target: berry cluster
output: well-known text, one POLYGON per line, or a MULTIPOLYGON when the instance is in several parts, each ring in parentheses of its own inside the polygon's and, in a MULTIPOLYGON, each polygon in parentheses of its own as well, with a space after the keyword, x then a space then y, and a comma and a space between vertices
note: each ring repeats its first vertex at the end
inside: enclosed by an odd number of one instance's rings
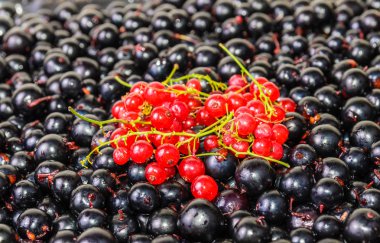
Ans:
POLYGON ((229 78, 228 85, 212 80, 209 76, 196 74, 173 78, 178 68, 177 64, 164 82, 137 82, 131 86, 116 76, 118 82, 129 87, 130 91, 119 100, 113 104, 112 111, 113 119, 101 122, 88 119, 71 109, 74 114, 85 120, 101 126, 105 123, 118 123, 117 128, 110 133, 109 141, 102 143, 93 149, 86 159, 106 145, 110 145, 114 148, 113 157, 115 164, 123 165, 130 161, 137 164, 146 164, 145 175, 147 181, 153 185, 159 185, 178 174, 186 181, 191 183, 191 191, 194 197, 212 200, 218 195, 218 187, 214 178, 205 174, 205 166, 200 157, 205 156, 218 156, 222 160, 230 153, 240 159, 248 157, 258 157, 287 166, 287 164, 280 161, 283 155, 283 145, 286 141, 289 133, 287 127, 281 123, 285 118, 285 113, 295 111, 295 103, 289 98, 279 99, 280 95, 279 88, 273 83, 262 77, 254 78, 245 68, 237 58, 222 45, 220 45, 236 62, 241 68, 242 74, 235 74, 229 78), (202 85, 211 85, 214 91, 209 94, 202 93, 202 85), (204 145, 204 153, 199 153, 201 139, 204 145), (198 133, 193 131, 197 125, 198 133))

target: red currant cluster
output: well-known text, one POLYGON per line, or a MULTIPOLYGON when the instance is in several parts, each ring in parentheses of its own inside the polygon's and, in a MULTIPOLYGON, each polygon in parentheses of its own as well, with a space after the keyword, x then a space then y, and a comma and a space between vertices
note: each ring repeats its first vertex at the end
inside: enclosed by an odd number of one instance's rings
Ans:
MULTIPOLYGON (((149 162, 145 171, 146 179, 153 185, 161 184, 178 173, 183 179, 191 184, 191 190, 194 197, 212 200, 216 197, 218 190, 217 184, 212 177, 205 175, 205 166, 200 157, 205 156, 226 156, 227 152, 232 152, 237 158, 244 158, 248 156, 255 156, 285 165, 281 160, 283 153, 282 145, 288 138, 288 129, 280 123, 285 119, 285 112, 295 110, 295 104, 291 99, 285 98, 279 99, 280 93, 278 87, 273 83, 264 78, 253 78, 242 65, 242 75, 237 74, 231 77, 227 85, 212 80, 207 76, 195 74, 173 79, 174 70, 165 82, 138 82, 131 86, 129 92, 113 105, 112 110, 114 119, 107 121, 119 124, 112 133, 109 141, 100 146, 111 145, 114 149, 113 157, 116 164, 123 165, 130 161, 141 164, 149 162), (202 82, 206 82, 214 90, 209 94, 202 92, 202 82), (203 140, 205 153, 198 153, 201 138, 203 140), (204 128, 196 133, 191 129, 199 125, 204 128), (186 84, 178 84, 177 81, 186 81, 186 84)), ((100 126, 104 123, 93 121, 100 126)), ((95 148, 90 154, 100 149, 95 148)), ((125 83, 119 79, 118 82, 125 83)))

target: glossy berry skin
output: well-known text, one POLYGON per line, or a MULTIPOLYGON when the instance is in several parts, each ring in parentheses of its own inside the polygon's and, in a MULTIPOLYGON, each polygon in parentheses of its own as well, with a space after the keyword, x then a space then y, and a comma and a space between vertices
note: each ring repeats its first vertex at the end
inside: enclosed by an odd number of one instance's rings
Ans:
POLYGON ((166 181, 168 177, 167 172, 166 172, 164 167, 162 167, 156 162, 152 162, 147 165, 145 171, 145 176, 148 182, 153 185, 159 185, 166 181))
POLYGON ((78 226, 80 230, 84 231, 90 228, 95 227, 105 227, 107 223, 106 217, 107 215, 102 211, 98 209, 94 209, 90 208, 84 210, 79 214, 77 219, 78 221, 78 226))
POLYGON ((148 232, 154 235, 175 234, 177 231, 177 218, 178 216, 176 212, 171 209, 167 208, 163 208, 159 210, 154 212, 150 217, 148 223, 148 232))
POLYGON ((178 222, 178 228, 181 234, 185 239, 193 241, 199 241, 212 242, 217 236, 220 232, 221 228, 222 216, 220 212, 213 204, 208 201, 201 199, 194 199, 187 204, 182 210, 179 215, 178 222))
POLYGON ((248 199, 246 195, 245 194, 241 194, 238 190, 234 189, 229 189, 222 191, 215 200, 215 204, 224 215, 230 215, 235 212, 241 210, 247 210, 248 208, 248 199))
POLYGON ((154 186, 151 185, 147 183, 137 183, 130 189, 128 198, 129 198, 131 208, 139 212, 147 213, 151 212, 156 209, 159 205, 160 201, 160 197, 154 186))
POLYGON ((313 233, 311 230, 304 228, 298 228, 300 229, 296 229, 292 231, 291 230, 290 236, 291 242, 299 243, 302 242, 314 242, 314 238, 313 233))
POLYGON ((257 220, 259 219, 251 216, 250 216, 242 218, 235 227, 233 237, 236 242, 248 243, 249 242, 265 242, 269 240, 269 228, 264 220, 257 220))
POLYGON ((354 126, 351 131, 350 136, 350 140, 354 146, 363 147, 367 149, 368 149, 376 142, 380 140, 380 126, 374 122, 370 121, 361 121, 354 125, 354 126))
POLYGON ((105 201, 104 197, 97 188, 91 185, 81 185, 74 190, 71 195, 70 204, 70 208, 74 213, 78 214, 82 211, 87 208, 103 208, 105 203, 105 201))
POLYGON ((88 229, 78 236, 77 241, 79 243, 84 243, 93 241, 97 241, 106 243, 110 243, 115 242, 115 238, 114 237, 108 230, 101 228, 97 227, 93 227, 88 229))
MULTIPOLYGON (((220 155, 221 156, 215 155, 211 155, 213 156, 206 157, 204 164, 206 169, 206 173, 215 179, 222 181, 226 181, 227 180, 234 175, 234 172, 236 168, 237 160, 235 156, 234 156, 230 153, 229 152, 225 158, 220 155)), ((215 152, 219 150, 211 150, 215 152)))
POLYGON ((197 177, 192 181, 191 187, 191 191, 194 197, 194 198, 198 198, 205 199, 211 201, 215 198, 218 192, 218 186, 214 179, 211 177, 206 175, 202 175, 197 177))
POLYGON ((34 241, 35 240, 42 240, 47 239, 51 230, 51 220, 48 215, 39 209, 32 208, 26 210, 18 217, 17 222, 17 231, 22 239, 30 240, 34 241))
POLYGON ((180 158, 180 154, 178 149, 172 144, 163 144, 156 149, 155 156, 157 163, 163 167, 171 167, 175 166, 178 162, 180 158))
POLYGON ((240 190, 247 193, 248 195, 253 196, 259 194, 268 189, 272 187, 275 177, 274 171, 266 160, 260 159, 254 158, 256 159, 247 159, 241 162, 238 166, 235 172, 235 179, 240 190))
POLYGON ((9 226, 5 224, 0 224, 0 240, 6 242, 15 243, 17 242, 16 237, 16 235, 13 229, 9 226))
POLYGON ((348 218, 343 231, 344 237, 351 240, 353 242, 360 242, 364 241, 371 242, 375 242, 379 240, 380 235, 379 228, 380 222, 380 218, 379 214, 374 211, 370 209, 357 209, 352 212, 348 218), (360 229, 367 229, 365 230, 358 230, 360 229))
POLYGON ((144 140, 139 140, 132 144, 130 151, 130 156, 133 162, 138 163, 138 164, 145 163, 153 154, 153 148, 151 144, 144 140))
POLYGON ((319 155, 324 157, 333 156, 337 156, 339 152, 339 144, 341 139, 341 135, 340 131, 336 128, 330 125, 319 125, 312 129, 308 139, 309 140, 309 144, 314 147, 314 148, 319 155))
POLYGON ((325 207, 330 209, 335 207, 342 202, 344 197, 344 193, 343 189, 339 183, 333 179, 329 178, 323 178, 316 183, 312 189, 311 193, 311 197, 312 201, 316 206, 320 207, 320 211, 323 211, 323 208, 321 209, 321 205, 323 205, 322 207, 325 207))
POLYGON ((337 239, 341 233, 342 229, 342 226, 340 221, 336 218, 330 215, 320 215, 315 221, 313 227, 313 231, 316 233, 316 237, 320 239, 327 238, 332 238, 337 239))
POLYGON ((286 213, 288 209, 288 206, 286 200, 279 192, 275 190, 271 190, 262 194, 257 201, 256 206, 256 210, 258 214, 265 217, 265 219, 268 223, 272 223, 279 224, 284 221, 286 217, 286 213))
POLYGON ((289 197, 293 197, 295 201, 306 201, 309 196, 312 187, 314 182, 309 172, 305 170, 299 166, 294 167, 287 173, 282 176, 279 183, 279 190, 289 197))
POLYGON ((217 118, 221 117, 225 115, 227 110, 227 100, 222 95, 214 94, 216 95, 211 95, 206 101, 205 105, 206 109, 210 114, 212 116, 216 118, 217 118))
POLYGON ((369 208, 379 213, 380 211, 379 203, 380 199, 380 189, 370 188, 365 190, 360 194, 359 199, 359 205, 364 208, 369 208))
POLYGON ((188 157, 181 161, 178 168, 179 173, 184 180, 188 182, 192 182, 195 178, 201 175, 205 174, 205 166, 203 162, 199 159, 195 157, 188 157))

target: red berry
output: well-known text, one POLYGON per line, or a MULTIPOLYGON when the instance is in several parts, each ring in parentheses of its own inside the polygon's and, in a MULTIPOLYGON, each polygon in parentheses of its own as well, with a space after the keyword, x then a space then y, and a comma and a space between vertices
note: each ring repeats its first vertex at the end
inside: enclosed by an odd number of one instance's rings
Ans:
POLYGON ((200 198, 205 199, 211 201, 217 196, 218 192, 218 186, 214 179, 212 177, 205 175, 201 175, 194 179, 194 180, 191 185, 191 189, 192 195, 196 198, 200 198))
POLYGON ((189 79, 191 80, 187 81, 186 86, 190 88, 192 88, 196 90, 201 91, 201 82, 197 79, 189 79))
POLYGON ((129 150, 127 148, 123 147, 118 147, 120 148, 116 148, 113 152, 113 156, 114 162, 118 165, 123 165, 127 163, 130 157, 129 150))
POLYGON ((270 139, 262 138, 260 139, 255 139, 254 143, 253 141, 252 151, 256 154, 263 156, 268 156, 272 153, 271 152, 272 143, 270 139))
POLYGON ((158 164, 163 167, 171 167, 175 166, 178 162, 180 158, 180 153, 178 149, 172 144, 163 144, 156 149, 155 157, 158 164))
POLYGON ((272 131, 272 129, 270 125, 265 123, 258 124, 255 130, 254 133, 255 138, 271 138, 273 134, 272 131))
POLYGON ((229 111, 235 111, 239 108, 246 105, 246 101, 243 96, 242 94, 236 93, 230 93, 228 96, 227 100, 228 108, 229 111))
POLYGON ((277 100, 280 96, 280 92, 278 86, 271 82, 267 82, 263 84, 263 91, 265 95, 269 97, 269 99, 273 102, 277 100))
POLYGON ((190 110, 188 106, 184 102, 176 100, 176 101, 173 102, 170 107, 170 110, 172 113, 178 120, 183 121, 187 118, 190 112, 190 110))
POLYGON ((241 136, 246 136, 253 133, 257 125, 257 123, 255 119, 251 114, 248 113, 244 113, 235 118, 235 122, 237 129, 238 134, 241 136))
POLYGON ((247 85, 248 83, 246 79, 240 74, 237 74, 233 75, 229 78, 228 83, 229 88, 231 86, 237 86, 241 88, 247 85))
POLYGON ((163 168, 165 171, 168 179, 174 177, 176 174, 176 167, 165 167, 163 168))
POLYGON ((233 134, 229 131, 225 133, 224 133, 222 137, 222 141, 226 146, 230 146, 231 145, 237 141, 236 138, 234 138, 233 134))
POLYGON ((171 95, 172 100, 176 100, 181 101, 187 103, 189 99, 189 94, 185 93, 184 91, 188 90, 187 89, 185 85, 179 84, 174 84, 167 89, 172 90, 172 92, 170 92, 170 97, 171 95), (179 92, 174 92, 177 91, 179 92))
POLYGON ((247 103, 247 107, 250 109, 254 116, 261 114, 264 114, 265 112, 265 107, 262 101, 258 100, 252 100, 247 103))
POLYGON ((282 124, 274 124, 272 128, 272 132, 273 134, 272 138, 277 142, 280 144, 281 144, 285 143, 288 138, 289 132, 286 126, 282 124))
MULTIPOLYGON (((255 82, 252 82, 250 86, 250 93, 257 97, 259 97, 260 93, 260 89, 258 87, 255 82)), ((257 77, 256 79, 257 83, 258 83, 262 85, 267 82, 269 82, 266 78, 262 77, 257 77)))
MULTIPOLYGON (((238 152, 246 153, 248 151, 249 147, 249 143, 246 141, 237 141, 231 145, 232 148, 238 152)), ((240 158, 244 158, 247 156, 244 154, 238 154, 240 155, 235 155, 236 157, 240 158)))
POLYGON ((167 175, 166 171, 155 162, 151 162, 153 163, 148 164, 145 169, 145 176, 149 183, 150 183, 153 185, 157 185, 161 184, 167 180, 167 175))
POLYGON ((130 92, 131 93, 136 93, 140 95, 143 95, 147 86, 148 86, 148 83, 141 81, 140 81, 136 83, 131 87, 130 92))
POLYGON ((111 142, 113 140, 117 141, 117 142, 110 143, 113 148, 116 148, 117 146, 121 147, 124 147, 128 148, 132 145, 135 140, 136 136, 135 135, 127 136, 123 139, 118 139, 122 136, 124 136, 128 134, 128 130, 123 128, 118 128, 114 130, 111 135, 110 138, 111 142))
POLYGON ((278 101, 279 101, 279 105, 287 112, 294 112, 296 109, 296 104, 292 99, 288 98, 279 98, 278 101))
POLYGON ((225 115, 227 111, 227 101, 225 97, 223 95, 219 94, 214 94, 210 96, 209 96, 206 101, 205 103, 205 107, 207 111, 208 111, 210 115, 216 118, 219 118, 225 115))
POLYGON ((174 118, 174 117, 170 110, 167 108, 163 106, 157 106, 159 107, 155 107, 151 113, 150 120, 153 126, 158 130, 163 130, 168 129, 172 126, 174 118))
POLYGON ((208 126, 212 124, 217 121, 216 120, 215 117, 211 116, 211 114, 207 111, 205 107, 201 107, 196 113, 196 121, 199 125, 203 125, 208 126))
POLYGON ((121 114, 125 112, 126 110, 124 106, 124 105, 123 101, 120 100, 118 101, 113 104, 111 112, 114 118, 119 119, 120 115, 121 114))
POLYGON ((140 94, 136 93, 130 93, 124 100, 124 104, 126 109, 129 111, 136 111, 136 112, 140 111, 140 107, 143 105, 144 101, 143 97, 140 94))
POLYGON ((204 148, 206 152, 210 152, 213 148, 214 149, 218 147, 218 136, 214 135, 211 135, 207 136, 204 140, 204 148))
POLYGON ((189 157, 184 159, 179 163, 178 170, 180 175, 185 181, 190 182, 191 182, 197 177, 205 174, 205 167, 203 162, 199 159, 195 157, 189 157))
POLYGON ((248 102, 253 100, 254 98, 254 97, 251 93, 247 92, 249 93, 244 93, 243 95, 244 99, 248 102))
POLYGON ((279 160, 283 157, 283 148, 281 144, 276 142, 272 142, 272 146, 271 150, 270 157, 274 159, 279 160))
MULTIPOLYGON (((179 149, 180 153, 188 155, 191 154, 195 154, 199 148, 200 143, 199 142, 199 138, 197 138, 190 136, 182 135, 184 136, 179 136, 179 141, 178 141, 181 145, 180 144, 179 149), (188 142, 183 142, 186 141, 188 142)), ((195 134, 195 132, 191 130, 186 130, 187 133, 195 134)))
POLYGON ((254 115, 254 113, 246 106, 241 106, 243 107, 239 107, 234 113, 234 116, 237 117, 241 114, 246 113, 248 113, 252 115, 253 117, 254 115))
POLYGON ((154 106, 158 106, 165 102, 168 93, 164 92, 165 86, 159 82, 152 82, 150 83, 149 83, 144 92, 144 97, 147 102, 154 106))
POLYGON ((130 156, 132 160, 136 163, 145 163, 153 154, 153 149, 152 145, 148 142, 144 140, 139 140, 132 144, 130 151, 130 156))
POLYGON ((196 119, 194 117, 190 116, 189 115, 186 119, 186 120, 183 121, 182 126, 183 124, 183 129, 186 130, 188 130, 192 128, 196 125, 196 119))
POLYGON ((277 105, 275 105, 274 108, 274 113, 270 119, 272 120, 270 121, 278 122, 283 121, 285 118, 285 114, 286 114, 283 108, 277 105))

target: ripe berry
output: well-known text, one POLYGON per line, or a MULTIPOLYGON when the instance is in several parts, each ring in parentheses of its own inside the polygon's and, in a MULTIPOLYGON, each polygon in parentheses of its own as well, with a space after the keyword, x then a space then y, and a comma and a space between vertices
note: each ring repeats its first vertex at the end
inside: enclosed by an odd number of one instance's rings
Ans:
POLYGON ((155 162, 152 162, 146 166, 145 173, 146 178, 150 184, 154 185, 158 185, 161 184, 168 178, 165 169, 155 162))
POLYGON ((227 111, 227 99, 222 95, 218 94, 215 94, 208 97, 205 103, 205 107, 206 109, 210 114, 212 116, 216 118, 219 118, 225 115, 227 111))
POLYGON ((180 163, 178 169, 180 175, 185 181, 190 182, 191 182, 197 177, 205 174, 205 166, 203 162, 199 159, 195 157, 192 157, 194 156, 183 159, 180 163))
POLYGON ((194 197, 196 198, 200 198, 205 199, 211 201, 215 198, 218 192, 218 186, 214 179, 211 177, 206 175, 202 175, 197 177, 192 181, 191 187, 191 191, 194 197))
POLYGON ((286 126, 285 126, 281 124, 274 124, 272 128, 272 137, 274 140, 280 144, 281 144, 285 143, 288 138, 289 132, 286 126))
POLYGON ((132 144, 130 151, 130 157, 134 162, 139 164, 141 163, 145 163, 153 154, 153 149, 152 145, 148 142, 144 140, 139 140, 132 144))
POLYGON ((127 163, 130 157, 130 153, 128 149, 124 147, 119 147, 114 150, 113 155, 114 162, 118 165, 123 165, 127 163))
POLYGON ((171 167, 176 166, 180 158, 180 153, 177 147, 172 144, 162 144, 156 149, 155 156, 157 162, 160 166, 165 167, 171 167))
POLYGON ((158 106, 160 107, 155 107, 151 113, 151 115, 150 119, 152 124, 156 129, 161 130, 169 129, 172 125, 174 120, 174 117, 170 109, 163 106, 158 106))
POLYGON ((252 115, 248 113, 243 113, 245 114, 240 114, 239 116, 235 118, 235 122, 237 129, 238 134, 241 136, 246 136, 253 133, 257 125, 257 123, 255 119, 252 115))

